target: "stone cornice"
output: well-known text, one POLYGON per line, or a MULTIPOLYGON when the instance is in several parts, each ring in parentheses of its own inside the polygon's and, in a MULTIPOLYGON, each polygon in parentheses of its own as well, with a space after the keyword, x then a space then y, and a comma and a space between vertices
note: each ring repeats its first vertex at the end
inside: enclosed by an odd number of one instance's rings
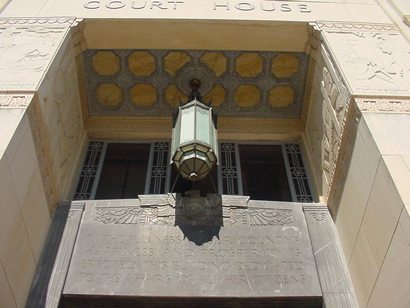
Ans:
POLYGON ((19 18, 12 18, 9 17, 5 18, 0 18, 0 25, 18 25, 41 26, 56 25, 67 26, 74 25, 76 18, 72 17, 54 17, 44 18, 46 17, 38 18, 23 18, 17 17, 19 18))
POLYGON ((368 23, 346 22, 322 21, 317 21, 316 24, 319 29, 324 31, 331 32, 390 32, 394 31, 395 32, 400 30, 396 26, 392 24, 378 23, 368 23))
POLYGON ((396 98, 356 98, 355 101, 358 107, 361 112, 370 112, 391 113, 410 113, 410 99, 403 98, 394 99, 396 98))

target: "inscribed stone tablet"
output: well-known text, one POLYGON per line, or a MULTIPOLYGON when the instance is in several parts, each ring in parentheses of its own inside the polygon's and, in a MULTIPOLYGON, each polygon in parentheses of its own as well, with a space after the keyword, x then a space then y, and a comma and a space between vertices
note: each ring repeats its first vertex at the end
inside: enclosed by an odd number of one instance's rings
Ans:
POLYGON ((270 298, 281 300, 315 299, 320 303, 321 293, 317 273, 303 213, 300 204, 259 201, 250 201, 247 208, 227 207, 223 209, 223 225, 213 224, 206 226, 183 225, 175 227, 175 213, 172 209, 164 210, 165 205, 158 206, 140 207, 138 200, 121 200, 121 204, 112 205, 109 201, 99 201, 87 202, 86 207, 74 250, 63 294, 67 298, 83 297, 114 296, 132 298, 178 297, 183 298, 270 298))

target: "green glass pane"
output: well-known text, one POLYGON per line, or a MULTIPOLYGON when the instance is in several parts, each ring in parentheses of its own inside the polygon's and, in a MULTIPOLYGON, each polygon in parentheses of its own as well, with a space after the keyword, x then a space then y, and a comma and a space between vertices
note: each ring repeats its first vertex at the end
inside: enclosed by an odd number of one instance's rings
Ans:
POLYGON ((181 112, 181 121, 180 140, 180 144, 184 143, 189 142, 194 140, 195 117, 195 107, 190 107, 192 108, 182 109, 181 112))
POLYGON ((207 144, 210 144, 210 128, 211 122, 209 118, 209 111, 201 108, 196 108, 196 139, 207 144))

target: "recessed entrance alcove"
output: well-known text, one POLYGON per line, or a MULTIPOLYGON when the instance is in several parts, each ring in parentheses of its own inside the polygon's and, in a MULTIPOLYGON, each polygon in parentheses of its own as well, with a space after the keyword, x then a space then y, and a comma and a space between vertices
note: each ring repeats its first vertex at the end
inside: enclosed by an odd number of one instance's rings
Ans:
POLYGON ((180 20, 111 20, 85 19, 72 29, 76 50, 75 57, 81 97, 81 109, 87 137, 84 141, 84 154, 77 167, 77 191, 73 194, 75 201, 62 205, 60 210, 70 209, 52 273, 48 278, 51 286, 57 290, 48 300, 64 307, 200 307, 273 307, 323 307, 323 293, 320 280, 325 276, 317 266, 313 252, 321 244, 318 233, 336 234, 329 229, 332 220, 322 204, 312 204, 317 198, 315 183, 304 155, 304 135, 314 63, 310 54, 310 36, 308 23, 180 20), (190 95, 189 80, 200 79, 202 97, 218 114, 219 165, 208 175, 213 178, 205 185, 196 185, 206 191, 190 192, 173 183, 178 180, 169 167, 172 115, 179 105, 186 103, 190 95), (119 169, 126 180, 121 182, 115 174, 119 169))

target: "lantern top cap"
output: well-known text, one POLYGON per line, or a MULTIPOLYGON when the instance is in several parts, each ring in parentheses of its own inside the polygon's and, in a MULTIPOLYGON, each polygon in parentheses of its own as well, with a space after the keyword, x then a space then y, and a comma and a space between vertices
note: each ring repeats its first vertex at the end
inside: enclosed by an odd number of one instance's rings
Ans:
POLYGON ((191 89, 191 93, 189 95, 187 103, 189 103, 195 100, 202 103, 203 105, 203 100, 201 95, 199 91, 201 84, 200 80, 196 78, 193 78, 189 83, 191 89))
POLYGON ((181 109, 186 109, 191 107, 195 105, 203 109, 209 110, 211 107, 208 106, 200 101, 196 99, 193 100, 179 107, 181 109))
POLYGON ((189 84, 191 89, 194 90, 198 90, 200 88, 201 84, 200 80, 196 78, 193 78, 190 82, 189 84))

